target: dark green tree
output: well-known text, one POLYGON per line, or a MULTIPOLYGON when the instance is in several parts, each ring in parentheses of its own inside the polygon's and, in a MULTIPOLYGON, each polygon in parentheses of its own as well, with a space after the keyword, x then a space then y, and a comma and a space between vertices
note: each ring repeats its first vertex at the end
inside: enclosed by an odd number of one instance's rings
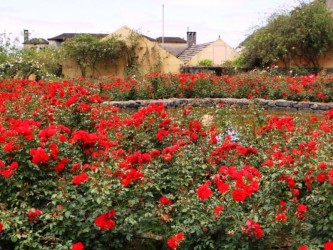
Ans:
POLYGON ((312 68, 316 71, 320 70, 319 58, 325 54, 333 50, 333 18, 325 3, 319 0, 308 3, 303 2, 290 12, 278 13, 273 14, 267 21, 267 25, 256 30, 253 34, 248 37, 244 43, 245 47, 242 54, 247 67, 256 67, 269 66, 281 60, 287 68, 293 65, 300 66, 300 62, 312 68))

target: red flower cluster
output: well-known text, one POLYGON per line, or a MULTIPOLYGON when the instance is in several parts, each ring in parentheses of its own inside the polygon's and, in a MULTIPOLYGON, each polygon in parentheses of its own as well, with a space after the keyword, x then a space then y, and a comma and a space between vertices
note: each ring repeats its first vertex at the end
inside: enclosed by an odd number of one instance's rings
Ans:
POLYGON ((121 172, 119 171, 114 174, 119 177, 120 177, 121 182, 124 187, 126 187, 130 185, 133 181, 137 181, 141 179, 144 176, 142 172, 140 167, 137 168, 139 169, 132 168, 123 172, 121 172))
POLYGON ((78 175, 72 177, 72 182, 73 184, 78 186, 79 185, 84 182, 87 182, 89 178, 89 175, 86 173, 82 173, 78 175))
POLYGON ((167 239, 167 244, 169 248, 173 249, 177 249, 179 245, 184 238, 184 236, 183 232, 180 232, 176 234, 171 237, 172 238, 167 239))
POLYGON ((259 223, 249 219, 249 220, 246 221, 246 226, 245 233, 250 236, 253 235, 257 238, 259 239, 263 237, 264 232, 259 223))
POLYGON ((298 247, 298 250, 308 250, 308 247, 305 245, 301 245, 303 246, 298 247))
POLYGON ((295 214, 297 217, 297 218, 301 220, 304 219, 305 214, 307 210, 307 208, 304 204, 300 204, 297 206, 297 210, 295 214))
POLYGON ((333 250, 333 241, 329 241, 325 243, 324 246, 324 250, 333 250))
POLYGON ((116 226, 116 222, 111 219, 116 216, 116 211, 112 209, 106 213, 102 214, 99 216, 95 218, 95 223, 100 229, 105 230, 109 229, 109 230, 116 226))
POLYGON ((262 134, 269 131, 274 129, 279 130, 290 132, 293 132, 295 128, 294 126, 293 117, 284 117, 272 116, 269 120, 269 124, 264 126, 260 129, 259 134, 262 134))
POLYGON ((14 174, 18 167, 18 163, 14 161, 15 162, 12 162, 9 166, 5 166, 5 162, 0 160, 0 176, 1 174, 4 178, 8 178, 10 177, 14 174))
POLYGON ((71 250, 83 250, 84 248, 84 246, 82 242, 77 242, 73 244, 71 248, 71 250))
POLYGON ((225 208, 222 206, 216 206, 214 209, 215 218, 217 219, 223 210, 225 208))
POLYGON ((282 201, 281 200, 279 204, 280 206, 278 212, 275 217, 275 221, 279 221, 286 222, 287 220, 288 209, 286 207, 286 202, 282 201))
POLYGON ((259 182, 261 177, 260 173, 257 169, 250 165, 245 165, 241 170, 237 170, 235 166, 221 166, 219 169, 219 174, 214 175, 214 181, 217 187, 221 194, 223 194, 229 191, 229 185, 225 182, 230 181, 234 181, 236 188, 231 192, 232 197, 235 201, 240 202, 244 201, 246 198, 250 196, 255 192, 259 190, 259 182))
POLYGON ((211 183, 210 181, 206 181, 206 182, 198 187, 197 191, 197 195, 201 200, 205 200, 211 197, 213 194, 212 190, 209 187, 210 183, 211 183))
POLYGON ((48 162, 50 158, 49 156, 43 148, 39 147, 40 148, 33 148, 30 150, 30 154, 32 157, 32 163, 37 164, 42 163, 46 163, 48 162))
POLYGON ((173 204, 171 200, 167 197, 166 196, 162 196, 159 200, 159 203, 162 205, 172 205, 173 204))
POLYGON ((84 248, 84 244, 81 242, 76 242, 78 243, 74 243, 71 248, 71 250, 83 250, 84 248))
POLYGON ((247 196, 245 190, 241 189, 236 189, 232 192, 232 196, 235 201, 241 202, 245 200, 247 196))
POLYGON ((36 221, 42 212, 41 210, 37 209, 33 209, 31 210, 27 212, 29 213, 27 213, 29 221, 33 222, 36 221))

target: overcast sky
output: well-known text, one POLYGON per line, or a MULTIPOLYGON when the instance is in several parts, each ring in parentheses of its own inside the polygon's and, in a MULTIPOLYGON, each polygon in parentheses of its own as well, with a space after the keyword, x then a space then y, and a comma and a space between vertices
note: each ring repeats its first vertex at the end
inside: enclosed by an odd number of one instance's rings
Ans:
POLYGON ((31 34, 30 38, 37 37, 48 39, 64 33, 110 33, 125 25, 143 34, 154 38, 162 36, 163 18, 163 8, 164 10, 164 35, 185 38, 187 30, 197 32, 197 43, 202 43, 214 41, 220 36, 227 43, 233 47, 237 47, 251 32, 254 27, 263 25, 268 16, 279 10, 290 10, 298 4, 298 0, 0 0, 0 34, 5 32, 13 37, 19 37, 23 43, 23 30, 28 29, 31 34))

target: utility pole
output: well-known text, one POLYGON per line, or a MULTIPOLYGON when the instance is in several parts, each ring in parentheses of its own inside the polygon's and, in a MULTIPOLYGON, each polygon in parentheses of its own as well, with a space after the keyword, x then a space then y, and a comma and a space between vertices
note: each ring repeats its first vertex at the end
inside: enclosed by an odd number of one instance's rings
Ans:
POLYGON ((164 50, 164 4, 162 4, 162 47, 164 50))

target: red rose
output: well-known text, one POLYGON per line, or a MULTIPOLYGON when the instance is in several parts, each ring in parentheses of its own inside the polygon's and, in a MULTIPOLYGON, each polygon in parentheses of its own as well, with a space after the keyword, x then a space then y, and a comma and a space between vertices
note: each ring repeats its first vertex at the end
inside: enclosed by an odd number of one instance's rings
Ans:
POLYGON ((303 204, 299 204, 301 205, 298 205, 297 210, 298 212, 305 213, 307 211, 307 207, 303 204))
POLYGON ((167 240, 167 244, 169 248, 173 249, 177 249, 179 244, 179 243, 172 238, 168 239, 167 240))
POLYGON ((321 172, 317 175, 317 181, 321 183, 325 181, 327 177, 325 173, 321 172))
POLYGON ((246 199, 246 191, 242 189, 237 189, 233 191, 232 194, 233 199, 236 201, 242 202, 243 201, 246 199))
POLYGON ((33 222, 38 219, 38 218, 42 212, 42 211, 38 209, 35 209, 28 211, 28 217, 29 221, 33 222))
POLYGON ((275 216, 275 220, 277 221, 281 221, 286 222, 287 218, 285 214, 283 213, 279 213, 275 216))
POLYGON ((79 185, 84 182, 86 182, 89 178, 88 174, 84 173, 77 175, 72 177, 72 180, 73 184, 78 186, 79 185))
POLYGON ((40 148, 33 148, 30 150, 30 154, 32 157, 32 163, 36 164, 41 163, 47 163, 49 160, 49 156, 44 149, 39 147, 40 148))
POLYGON ((211 197, 213 193, 211 189, 208 187, 210 183, 210 181, 205 182, 207 183, 201 185, 201 186, 198 187, 197 192, 197 196, 202 200, 203 200, 207 199, 211 197))
POLYGON ((298 250, 308 250, 308 247, 305 245, 303 245, 299 247, 298 250))
POLYGON ((107 229, 111 229, 116 226, 116 222, 113 220, 112 219, 116 214, 115 210, 110 210, 109 212, 102 214, 99 216, 95 218, 95 223, 99 228, 103 230, 107 229))
POLYGON ((221 212, 222 212, 224 207, 222 206, 218 206, 214 208, 215 217, 218 218, 221 212))
POLYGON ((325 243, 324 246, 324 250, 333 250, 333 242, 331 241, 329 241, 325 243))
POLYGON ((183 232, 180 232, 176 234, 171 237, 172 238, 167 239, 167 244, 169 248, 174 249, 178 248, 178 247, 180 243, 184 238, 184 236, 183 232))
POLYGON ((84 248, 84 247, 83 243, 79 242, 75 243, 74 243, 71 248, 71 250, 83 250, 84 248))
POLYGON ((172 205, 172 201, 168 198, 166 196, 162 196, 159 200, 159 203, 163 205, 172 205))

